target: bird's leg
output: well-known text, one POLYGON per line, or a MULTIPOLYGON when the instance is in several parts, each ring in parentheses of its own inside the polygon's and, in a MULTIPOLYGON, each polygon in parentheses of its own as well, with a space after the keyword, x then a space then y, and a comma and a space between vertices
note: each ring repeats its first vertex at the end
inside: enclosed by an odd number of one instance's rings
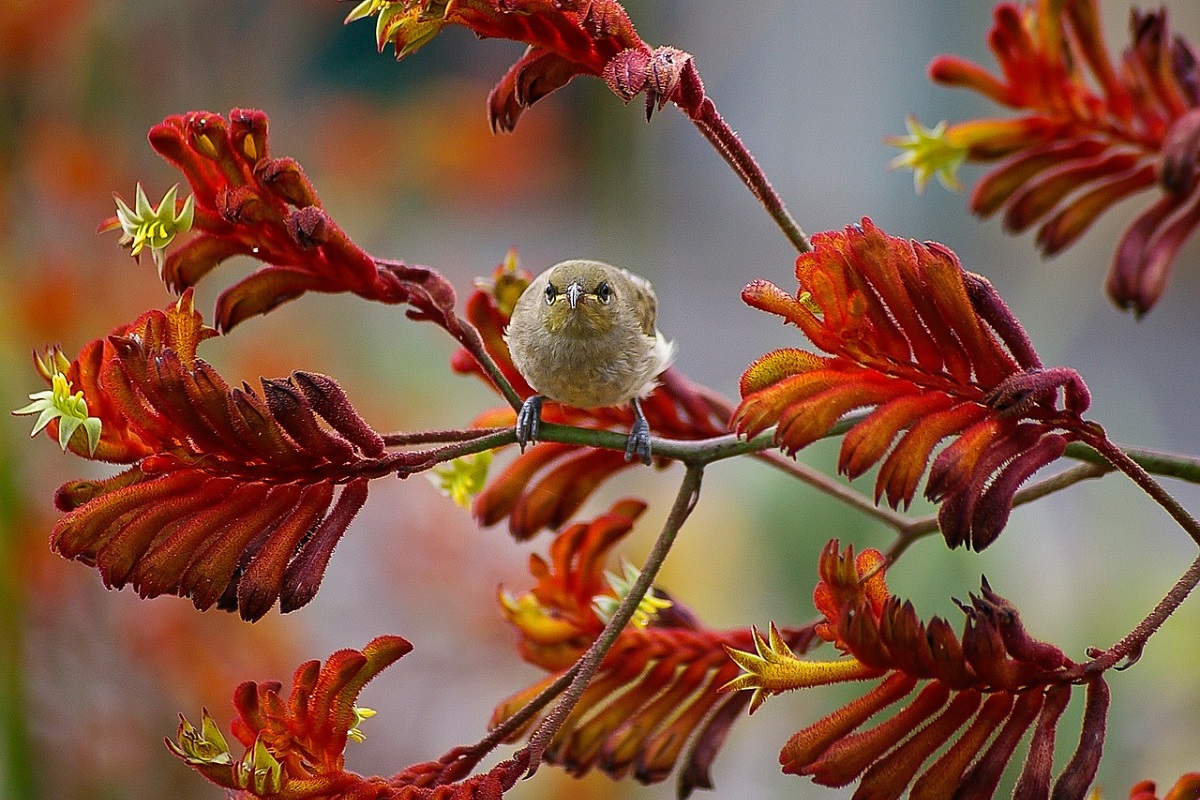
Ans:
POLYGON ((635 453, 644 464, 648 466, 652 464, 650 430, 641 408, 639 400, 635 397, 632 401, 635 417, 627 440, 625 452, 625 462, 631 461, 635 453))
POLYGON ((537 443, 540 431, 542 407, 544 399, 543 395, 533 395, 524 401, 517 417, 516 432, 517 440, 522 454, 527 444, 537 443))

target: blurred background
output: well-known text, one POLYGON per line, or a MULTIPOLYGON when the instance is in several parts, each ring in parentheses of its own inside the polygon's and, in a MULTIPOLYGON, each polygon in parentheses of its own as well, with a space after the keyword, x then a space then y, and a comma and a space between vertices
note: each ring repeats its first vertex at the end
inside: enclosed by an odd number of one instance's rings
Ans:
MULTIPOLYGON (((167 114, 257 107, 270 114, 273 152, 300 160, 333 217, 368 251, 443 270, 464 294, 514 246, 533 273, 572 255, 601 258, 644 273, 659 290, 661 328, 676 340, 683 372, 732 398, 745 365, 768 349, 798 343, 795 331, 741 304, 739 290, 752 278, 792 281, 793 250, 721 160, 672 107, 646 125, 639 101, 624 109, 598 81, 581 80, 529 110, 513 136, 493 136, 486 125, 485 95, 522 48, 450 28, 404 64, 375 51, 373 22, 341 26, 352 5, 324 0, 1 0, 0 13, 0 405, 11 410, 43 387, 30 366, 30 349, 59 341, 67 353, 169 299, 147 258, 138 266, 96 224, 113 213, 112 191, 130 198, 139 180, 154 201, 180 177, 149 149, 144 133, 167 114)), ((416 649, 367 688, 360 703, 381 711, 347 755, 355 771, 385 775, 480 737, 494 702, 540 677, 518 661, 495 603, 495 588, 527 589, 526 559, 549 538, 517 546, 502 528, 482 530, 423 478, 375 484, 370 502, 337 550, 319 596, 301 612, 248 625, 220 612, 196 613, 188 601, 104 591, 94 570, 49 554, 53 489, 69 478, 108 474, 28 435, 30 419, 0 415, 0 798, 215 798, 221 794, 164 751, 180 710, 195 722, 203 705, 225 726, 233 687, 244 679, 289 679, 296 664, 389 632, 409 637, 416 649)), ((966 212, 966 196, 934 187, 916 197, 910 173, 888 173, 884 135, 902 133, 909 112, 928 124, 996 113, 979 97, 934 87, 924 77, 931 56, 950 51, 993 65, 984 46, 990 3, 627 0, 643 39, 691 51, 716 105, 750 147, 807 232, 841 227, 868 215, 888 233, 945 242, 971 270, 988 275, 1024 323, 1045 362, 1077 368, 1095 396, 1092 414, 1118 442, 1200 454, 1196 321, 1200 318, 1200 248, 1195 241, 1181 254, 1164 300, 1141 322, 1112 308, 1101 291, 1115 241, 1145 199, 1120 206, 1068 253, 1044 262, 1028 235, 1015 238, 966 212)), ((1195 554, 1195 545, 1127 481, 1112 476, 1016 511, 1005 535, 985 553, 947 552, 940 539, 922 540, 888 576, 894 593, 914 600, 921 615, 962 619, 950 601, 978 588, 981 573, 1020 608, 1031 632, 1076 656, 1116 641, 1153 607, 1195 554)), ((829 538, 885 548, 888 531, 760 465, 724 462, 710 470, 701 504, 666 566, 661 583, 715 627, 809 620, 816 555, 829 538)), ((497 402, 481 385, 448 372, 452 343, 437 330, 352 298, 309 295, 205 345, 201 353, 232 383, 304 369, 332 374, 378 430, 458 427, 497 402)), ((1113 714, 1099 785, 1111 799, 1146 777, 1166 785, 1200 765, 1200 603, 1195 598, 1168 622, 1134 670, 1112 674, 1113 714)), ((778 772, 776 754, 789 735, 852 696, 832 689, 778 697, 736 727, 714 770, 718 798, 844 797, 778 772)), ((588 516, 629 493, 653 504, 624 555, 642 559, 680 476, 670 471, 614 481, 584 510, 588 516)), ((545 769, 509 794, 514 798, 669 798, 673 783, 647 788, 594 776, 581 783, 545 769)), ((199 287, 197 306, 209 316, 218 290, 253 267, 229 264, 199 287)), ((1200 8, 1183 0, 1168 3, 1176 32, 1200 41, 1200 8)), ((1128 5, 1103 1, 1110 49, 1127 42, 1128 5)), ((803 460, 832 472, 836 442, 806 450, 803 460)), ((1060 761, 1073 749, 1080 704, 1075 702, 1060 738, 1060 761)), ((1187 507, 1200 510, 1197 487, 1169 484, 1187 507)))

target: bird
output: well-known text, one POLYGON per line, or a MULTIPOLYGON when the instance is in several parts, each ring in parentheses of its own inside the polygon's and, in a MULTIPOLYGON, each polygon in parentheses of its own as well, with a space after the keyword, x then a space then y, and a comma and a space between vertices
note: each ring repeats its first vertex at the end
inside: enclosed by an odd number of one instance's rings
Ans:
POLYGON ((596 260, 574 259, 559 262, 537 276, 516 301, 505 334, 514 365, 536 393, 525 400, 518 414, 516 434, 522 453, 526 445, 537 441, 540 429, 542 404, 547 399, 584 410, 632 403, 635 419, 627 439, 624 459, 629 462, 635 455, 645 464, 651 464, 650 430, 639 402, 655 388, 658 377, 673 363, 675 347, 656 327, 657 298, 649 281, 621 268, 596 260))

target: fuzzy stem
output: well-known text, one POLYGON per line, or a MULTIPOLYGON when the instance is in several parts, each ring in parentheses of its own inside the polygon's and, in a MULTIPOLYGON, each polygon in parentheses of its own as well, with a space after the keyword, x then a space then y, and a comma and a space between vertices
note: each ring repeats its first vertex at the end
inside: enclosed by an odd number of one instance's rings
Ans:
POLYGON ((562 694, 572 683, 579 671, 578 661, 550 683, 532 699, 516 712, 498 724, 479 742, 458 752, 453 763, 453 769, 460 770, 465 766, 468 770, 473 769, 478 762, 522 727, 555 698, 562 694))
POLYGON ((1147 617, 1142 620, 1134 629, 1115 645, 1104 651, 1088 651, 1094 660, 1080 666, 1069 675, 1073 679, 1085 679, 1089 676, 1103 672, 1125 660, 1129 665, 1136 661, 1148 640, 1185 600, 1200 581, 1200 557, 1198 557, 1147 617))
POLYGON ((532 775, 540 764, 545 752, 577 703, 617 638, 629 621, 650 588, 668 554, 679 531, 693 510, 698 499, 703 472, 703 466, 692 465, 688 467, 670 512, 637 579, 607 624, 588 649, 575 663, 575 674, 562 698, 531 735, 526 750, 529 755, 528 775, 532 775))
POLYGON ((870 498, 842 482, 804 464, 788 458, 780 452, 763 450, 755 454, 756 458, 769 464, 815 489, 897 530, 905 530, 911 523, 909 518, 886 507, 876 505, 870 498))
POLYGON ((508 428, 473 428, 467 429, 436 430, 392 433, 383 435, 385 445, 391 447, 424 444, 434 444, 472 441, 504 431, 511 430, 508 428))
POLYGON ((681 76, 681 87, 673 99, 732 168, 797 250, 802 253, 811 251, 811 246, 805 234, 789 211, 752 154, 719 113, 712 101, 705 93, 693 60, 689 60, 681 76))
POLYGON ((488 352, 477 330, 465 319, 458 317, 457 321, 459 331, 450 331, 454 337, 476 360, 482 367, 493 384, 513 409, 520 409, 522 400, 488 352))
POLYGON ((736 134, 719 114, 712 102, 702 105, 702 117, 693 119, 694 124, 734 170, 762 205, 782 232, 800 253, 812 251, 806 235, 792 216, 755 159, 736 134))
POLYGON ((1195 542, 1200 546, 1200 523, 1136 461, 1105 437, 1102 433, 1089 437, 1088 443, 1117 469, 1124 473, 1156 502, 1161 505, 1195 542))

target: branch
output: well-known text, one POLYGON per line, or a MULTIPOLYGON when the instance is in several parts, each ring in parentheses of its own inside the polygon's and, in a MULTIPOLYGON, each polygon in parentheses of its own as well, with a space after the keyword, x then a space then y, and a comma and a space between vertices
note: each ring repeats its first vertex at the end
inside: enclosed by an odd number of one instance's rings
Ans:
POLYGON ((685 474, 670 512, 636 581, 609 621, 588 650, 580 657, 572 669, 575 673, 564 695, 550 713, 533 732, 525 749, 529 757, 529 775, 533 774, 541 762, 542 756, 581 697, 607 653, 642 601, 657 575, 679 531, 693 510, 698 499, 703 472, 703 466, 690 465, 685 474))
POLYGON ((1092 675, 1098 674, 1124 661, 1122 668, 1130 666, 1137 661, 1148 640, 1183 602, 1200 581, 1200 557, 1198 557, 1148 616, 1117 644, 1105 651, 1089 650, 1088 655, 1093 657, 1093 661, 1080 665, 1068 675, 1073 679, 1085 680, 1092 675))
POLYGON ((1101 432, 1088 443, 1117 469, 1124 473, 1169 513, 1172 517, 1196 543, 1200 546, 1200 523, 1169 493, 1152 477, 1142 465, 1123 450, 1111 442, 1101 432))
POLYGON ((738 136, 718 112, 714 103, 706 95, 693 61, 689 59, 681 77, 683 102, 679 103, 680 107, 750 190, 798 252, 809 252, 811 248, 806 235, 792 216, 755 159, 738 136), (695 98, 700 98, 699 102, 687 102, 695 98))
POLYGON ((779 452, 763 450, 757 453, 755 457, 798 479, 802 482, 858 510, 899 531, 905 531, 912 523, 909 518, 886 507, 877 505, 872 499, 840 481, 799 462, 789 458, 779 452))

